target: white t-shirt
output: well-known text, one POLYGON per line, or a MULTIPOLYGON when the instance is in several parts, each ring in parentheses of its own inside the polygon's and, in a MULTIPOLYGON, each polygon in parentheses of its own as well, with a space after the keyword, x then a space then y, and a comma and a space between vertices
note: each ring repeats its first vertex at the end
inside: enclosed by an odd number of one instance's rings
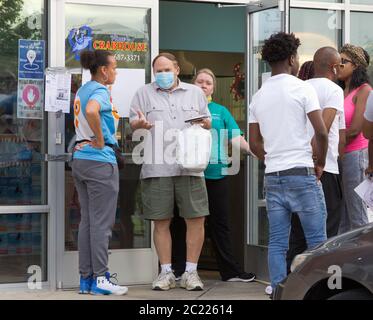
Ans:
POLYGON ((366 105, 366 109, 364 115, 365 119, 369 121, 369 122, 373 122, 373 91, 371 91, 368 97, 367 103, 366 105))
MULTIPOLYGON (((326 78, 314 78, 306 81, 313 86, 316 91, 321 109, 329 108, 336 109, 337 112, 329 131, 328 139, 329 143, 324 171, 335 174, 339 174, 338 163, 338 158, 339 130, 345 128, 345 124, 342 121, 341 114, 344 120, 344 97, 343 90, 334 82, 326 78)), ((314 137, 314 130, 310 121, 309 120, 307 125, 310 138, 314 137)))
POLYGON ((311 140, 307 132, 307 114, 320 108, 316 92, 311 85, 293 76, 286 74, 280 74, 269 78, 263 85, 259 91, 255 94, 249 107, 249 123, 258 123, 264 140, 266 173, 281 171, 297 167, 314 167, 312 156, 311 140))
POLYGON ((339 114, 339 130, 343 130, 346 129, 346 124, 345 122, 344 109, 342 114, 339 114))

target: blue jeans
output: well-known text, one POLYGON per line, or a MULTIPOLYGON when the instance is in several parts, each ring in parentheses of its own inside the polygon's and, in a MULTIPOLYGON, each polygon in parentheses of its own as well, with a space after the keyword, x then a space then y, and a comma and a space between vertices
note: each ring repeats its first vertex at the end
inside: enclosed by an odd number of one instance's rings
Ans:
POLYGON ((291 215, 293 212, 298 214, 305 236, 308 249, 312 248, 326 240, 326 220, 327 214, 324 196, 321 183, 317 182, 315 175, 310 175, 306 176, 265 176, 266 199, 267 211, 269 223, 269 245, 268 258, 269 270, 272 288, 275 288, 287 276, 286 259, 286 254, 288 249, 290 228, 291 224, 291 215))
POLYGON ((367 207, 362 200, 356 193, 354 190, 365 178, 365 170, 368 165, 368 149, 367 148, 360 150, 346 153, 342 161, 342 178, 346 207, 342 215, 340 224, 339 233, 343 233, 365 225, 369 223, 367 215, 367 207))

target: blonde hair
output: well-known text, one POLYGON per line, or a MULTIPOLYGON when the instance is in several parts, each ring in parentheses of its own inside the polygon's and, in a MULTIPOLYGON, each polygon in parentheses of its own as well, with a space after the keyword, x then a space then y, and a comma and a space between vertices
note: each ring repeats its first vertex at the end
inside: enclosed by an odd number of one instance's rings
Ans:
POLYGON ((192 81, 193 85, 194 84, 198 76, 199 75, 203 73, 204 73, 212 77, 213 81, 214 89, 216 88, 216 84, 217 82, 216 77, 213 72, 209 69, 208 68, 204 68, 197 71, 197 72, 193 78, 192 81))

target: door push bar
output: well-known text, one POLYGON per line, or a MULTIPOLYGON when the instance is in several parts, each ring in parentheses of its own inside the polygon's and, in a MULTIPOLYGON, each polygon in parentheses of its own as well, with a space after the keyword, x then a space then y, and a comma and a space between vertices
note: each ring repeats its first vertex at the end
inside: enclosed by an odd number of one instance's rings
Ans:
POLYGON ((44 161, 49 162, 70 162, 72 159, 72 154, 70 153, 66 153, 64 154, 60 154, 56 155, 52 154, 45 154, 44 161))

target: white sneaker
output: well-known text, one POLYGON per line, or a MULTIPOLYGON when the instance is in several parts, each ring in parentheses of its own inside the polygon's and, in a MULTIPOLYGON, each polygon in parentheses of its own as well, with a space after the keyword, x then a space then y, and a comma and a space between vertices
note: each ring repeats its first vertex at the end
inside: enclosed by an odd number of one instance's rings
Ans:
POLYGON ((182 288, 184 288, 190 291, 199 291, 203 290, 204 285, 198 275, 197 271, 193 271, 191 272, 185 272, 182 276, 180 284, 181 289, 182 288))
POLYGON ((91 294, 96 295, 124 295, 128 292, 128 288, 124 286, 120 286, 113 283, 105 276, 101 276, 96 278, 93 282, 91 290, 91 294))
POLYGON ((176 287, 175 278, 175 276, 173 272, 168 272, 166 273, 160 273, 157 278, 153 283, 152 285, 152 289, 155 290, 160 290, 164 291, 169 290, 176 287))
POLYGON ((272 287, 270 285, 265 288, 265 292, 267 295, 271 295, 273 291, 272 287))
POLYGON ((256 275, 252 273, 248 273, 244 272, 234 277, 233 277, 224 281, 233 282, 251 282, 255 279, 256 275))

